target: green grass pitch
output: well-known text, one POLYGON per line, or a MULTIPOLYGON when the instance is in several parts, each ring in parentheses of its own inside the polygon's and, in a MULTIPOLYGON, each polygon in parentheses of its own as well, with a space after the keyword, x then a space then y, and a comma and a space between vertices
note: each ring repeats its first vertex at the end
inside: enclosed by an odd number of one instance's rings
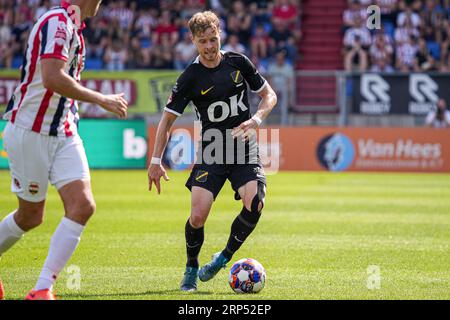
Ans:
MULTIPOLYGON (((84 232, 81 243, 68 265, 77 265, 81 272, 81 287, 79 291, 70 289, 70 276, 66 268, 60 275, 55 290, 60 299, 412 299, 450 299, 450 175, 439 174, 313 173, 286 172, 268 177, 268 188, 266 206, 258 226, 232 261, 245 257, 255 258, 263 264, 267 273, 266 288, 258 295, 235 295, 227 284, 227 271, 222 271, 211 282, 199 283, 199 291, 194 294, 183 293, 178 290, 185 264, 184 227, 190 208, 190 194, 184 185, 188 172, 169 172, 171 182, 163 182, 161 196, 147 191, 146 171, 92 171, 92 182, 98 210, 84 232), (379 278, 368 273, 368 266, 379 266, 379 278)), ((55 190, 50 187, 44 224, 26 235, 19 243, 3 256, 0 262, 0 276, 3 280, 7 299, 22 299, 34 285, 46 256, 51 236, 63 214, 63 207, 55 190)), ((226 243, 230 226, 243 205, 235 201, 230 186, 227 182, 215 203, 205 228, 205 241, 200 257, 200 264, 206 263, 212 254, 222 249, 226 243)), ((9 171, 0 171, 0 219, 15 208, 16 200, 9 190, 9 171)))

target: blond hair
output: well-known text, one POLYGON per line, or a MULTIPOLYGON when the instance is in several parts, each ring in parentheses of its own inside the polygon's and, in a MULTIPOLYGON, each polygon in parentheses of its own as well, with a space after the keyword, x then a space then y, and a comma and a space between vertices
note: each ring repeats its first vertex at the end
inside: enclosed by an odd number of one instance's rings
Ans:
POLYGON ((215 13, 211 11, 205 11, 203 12, 199 12, 194 15, 188 22, 189 28, 193 36, 198 36, 205 32, 208 28, 212 28, 214 30, 220 31, 219 19, 215 13))

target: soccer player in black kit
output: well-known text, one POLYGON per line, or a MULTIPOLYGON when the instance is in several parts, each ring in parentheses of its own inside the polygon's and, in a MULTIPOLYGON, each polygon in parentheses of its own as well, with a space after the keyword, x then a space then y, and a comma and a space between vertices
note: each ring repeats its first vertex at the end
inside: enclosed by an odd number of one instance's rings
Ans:
POLYGON ((197 287, 197 277, 202 281, 209 281, 230 261, 233 255, 255 228, 261 216, 266 189, 266 178, 257 151, 255 131, 276 105, 277 99, 275 92, 247 57, 242 54, 220 51, 220 34, 219 19, 212 11, 196 13, 189 21, 192 42, 196 45, 199 55, 186 69, 178 79, 167 104, 157 130, 152 158, 148 169, 149 191, 154 183, 159 194, 161 190, 160 178, 169 179, 164 168, 161 164, 161 158, 168 141, 172 125, 178 116, 181 116, 188 103, 192 101, 202 126, 201 148, 202 156, 197 159, 186 185, 191 191, 191 213, 185 227, 187 258, 186 269, 180 287, 181 291, 195 291, 197 287), (216 196, 228 178, 235 193, 235 199, 243 201, 243 208, 232 224, 229 239, 223 251, 213 255, 212 261, 199 269, 198 255, 204 240, 204 225, 216 196), (262 98, 256 114, 251 117, 247 93, 247 85, 262 98), (217 141, 221 141, 221 148, 211 148, 217 141), (230 147, 230 140, 237 143, 230 147), (244 148, 238 148, 239 140, 244 148), (219 137, 210 132, 222 134, 219 137))

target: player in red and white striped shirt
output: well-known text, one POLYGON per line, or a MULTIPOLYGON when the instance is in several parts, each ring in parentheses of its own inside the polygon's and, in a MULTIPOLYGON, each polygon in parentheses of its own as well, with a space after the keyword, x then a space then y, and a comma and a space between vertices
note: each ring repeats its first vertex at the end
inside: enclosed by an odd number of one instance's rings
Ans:
POLYGON ((96 208, 91 189, 89 169, 83 144, 77 133, 78 113, 77 101, 95 103, 122 118, 127 117, 127 104, 122 94, 112 95, 104 95, 86 88, 80 84, 80 75, 83 69, 86 48, 82 33, 84 26, 83 19, 96 15, 102 0, 72 0, 70 4, 62 0, 61 7, 53 8, 41 16, 31 31, 22 67, 21 81, 8 105, 4 118, 9 121, 4 132, 4 145, 8 155, 12 180, 11 189, 18 196, 19 207, 0 222, 0 256, 21 238, 24 233, 40 225, 43 219, 48 180, 56 187, 64 204, 65 215, 52 238, 48 255, 36 286, 27 296, 28 300, 45 299, 54 299, 52 287, 58 275, 69 260, 78 244, 85 225, 96 208))

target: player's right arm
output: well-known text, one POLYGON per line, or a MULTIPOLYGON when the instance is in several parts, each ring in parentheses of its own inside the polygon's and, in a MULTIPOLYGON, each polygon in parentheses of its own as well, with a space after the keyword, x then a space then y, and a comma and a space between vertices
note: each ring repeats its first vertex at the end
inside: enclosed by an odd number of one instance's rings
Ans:
POLYGON ((100 93, 84 87, 71 77, 65 72, 66 62, 60 59, 49 58, 41 60, 41 70, 43 82, 43 86, 47 89, 57 93, 65 97, 79 101, 97 104, 106 110, 115 114, 121 118, 126 118, 128 104, 124 97, 124 93, 107 95, 100 93))
POLYGON ((161 163, 161 159, 170 137, 170 131, 175 120, 181 115, 191 99, 192 83, 191 70, 188 68, 178 79, 176 84, 173 88, 165 108, 156 133, 154 149, 148 170, 149 186, 149 190, 150 192, 154 183, 156 187, 159 195, 161 191, 160 180, 162 176, 167 182, 169 179, 165 170, 161 163))
POLYGON ((177 116, 173 114, 166 111, 164 112, 157 129, 155 140, 154 150, 152 155, 152 159, 148 169, 149 187, 149 191, 153 190, 152 189, 152 185, 155 184, 159 195, 161 191, 160 180, 162 176, 166 181, 170 180, 161 162, 161 159, 170 137, 170 131, 174 122, 177 118, 177 116), (152 163, 154 159, 160 159, 153 163, 152 163))

